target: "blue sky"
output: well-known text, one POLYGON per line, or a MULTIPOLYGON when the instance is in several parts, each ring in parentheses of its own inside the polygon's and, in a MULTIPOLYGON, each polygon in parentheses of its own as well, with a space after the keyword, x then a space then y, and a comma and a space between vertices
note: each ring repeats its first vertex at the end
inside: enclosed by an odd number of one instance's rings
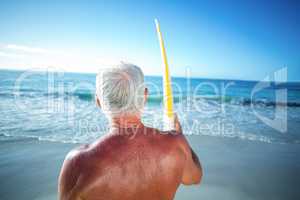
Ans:
POLYGON ((288 79, 292 81, 300 80, 300 1, 295 0, 281 1, 200 1, 113 1, 77 1, 29 1, 1 0, 0 9, 0 68, 12 68, 23 69, 52 66, 56 66, 68 71, 96 72, 102 66, 117 63, 121 60, 134 63, 142 67, 146 74, 158 75, 162 74, 160 52, 154 22, 154 17, 159 19, 164 38, 172 75, 177 76, 184 76, 187 66, 192 75, 198 77, 260 80, 275 71, 283 67, 288 67, 288 79))

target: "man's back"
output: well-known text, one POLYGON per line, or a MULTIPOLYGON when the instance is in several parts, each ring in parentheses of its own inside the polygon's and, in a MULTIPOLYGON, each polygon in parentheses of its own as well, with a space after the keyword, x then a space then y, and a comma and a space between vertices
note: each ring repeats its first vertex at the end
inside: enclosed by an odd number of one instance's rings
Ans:
POLYGON ((191 149, 182 132, 180 124, 176 116, 174 122, 175 127, 173 132, 161 132, 155 129, 146 127, 141 123, 141 118, 148 95, 148 90, 145 86, 144 81, 144 76, 142 70, 137 66, 130 64, 121 63, 120 65, 103 70, 96 76, 96 92, 95 96, 96 104, 103 112, 110 122, 111 128, 110 133, 91 144, 70 152, 64 162, 59 179, 59 196, 60 200, 130 200, 139 199, 146 200, 173 199, 177 188, 181 184, 195 184, 200 182, 202 175, 202 171, 200 163, 197 156, 191 149), (120 128, 122 127, 132 127, 130 128, 120 128))
POLYGON ((164 199, 173 199, 177 188, 183 181, 183 177, 187 159, 187 145, 183 135, 177 135, 169 133, 162 133, 155 129, 143 127, 129 129, 115 128, 107 135, 92 144, 73 151, 69 153, 64 163, 60 178, 60 199, 107 200, 121 199, 126 200, 141 199, 145 200, 164 199))

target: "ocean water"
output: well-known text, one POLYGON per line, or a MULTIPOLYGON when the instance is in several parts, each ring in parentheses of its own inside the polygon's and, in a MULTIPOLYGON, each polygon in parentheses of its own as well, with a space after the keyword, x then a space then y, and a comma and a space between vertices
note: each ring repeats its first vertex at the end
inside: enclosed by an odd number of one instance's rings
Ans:
MULTIPOLYGON (((300 83, 284 83, 266 82, 185 78, 172 78, 175 108, 183 127, 185 135, 204 135, 214 137, 236 138, 240 140, 257 141, 264 143, 300 143, 300 83)), ((4 141, 27 140, 38 140, 68 143, 85 143, 90 142, 104 134, 108 129, 108 121, 100 109, 95 106, 95 74, 72 73, 33 71, 20 71, 0 70, 0 143, 4 141)), ((163 105, 162 77, 146 76, 145 81, 149 91, 149 97, 143 115, 143 121, 146 125, 155 127, 162 128, 163 105)))

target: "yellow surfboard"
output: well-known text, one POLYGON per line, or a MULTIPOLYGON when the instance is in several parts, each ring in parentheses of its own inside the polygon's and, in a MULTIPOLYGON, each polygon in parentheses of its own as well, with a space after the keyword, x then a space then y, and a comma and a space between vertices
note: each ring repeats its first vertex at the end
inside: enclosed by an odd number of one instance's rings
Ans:
POLYGON ((173 130, 174 128, 174 120, 173 101, 172 86, 171 84, 170 73, 167 60, 166 52, 163 39, 158 20, 156 18, 155 20, 156 28, 160 45, 162 60, 162 64, 164 69, 163 80, 163 88, 164 94, 163 98, 164 102, 164 130, 173 130))

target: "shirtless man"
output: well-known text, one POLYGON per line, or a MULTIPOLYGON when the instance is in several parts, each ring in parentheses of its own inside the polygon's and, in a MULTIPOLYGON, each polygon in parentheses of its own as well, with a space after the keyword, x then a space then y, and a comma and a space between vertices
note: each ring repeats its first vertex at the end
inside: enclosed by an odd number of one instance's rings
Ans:
POLYGON ((147 99, 148 91, 144 86, 144 77, 141 69, 136 66, 122 63, 118 66, 103 71, 97 76, 96 87, 96 101, 110 121, 110 132, 93 143, 71 151, 67 156, 63 164, 59 178, 59 200, 170 200, 174 198, 176 191, 180 184, 188 185, 200 183, 202 175, 202 169, 198 158, 189 145, 182 132, 177 116, 175 120, 175 130, 167 132, 144 126, 141 120, 141 115, 143 107, 147 99))

